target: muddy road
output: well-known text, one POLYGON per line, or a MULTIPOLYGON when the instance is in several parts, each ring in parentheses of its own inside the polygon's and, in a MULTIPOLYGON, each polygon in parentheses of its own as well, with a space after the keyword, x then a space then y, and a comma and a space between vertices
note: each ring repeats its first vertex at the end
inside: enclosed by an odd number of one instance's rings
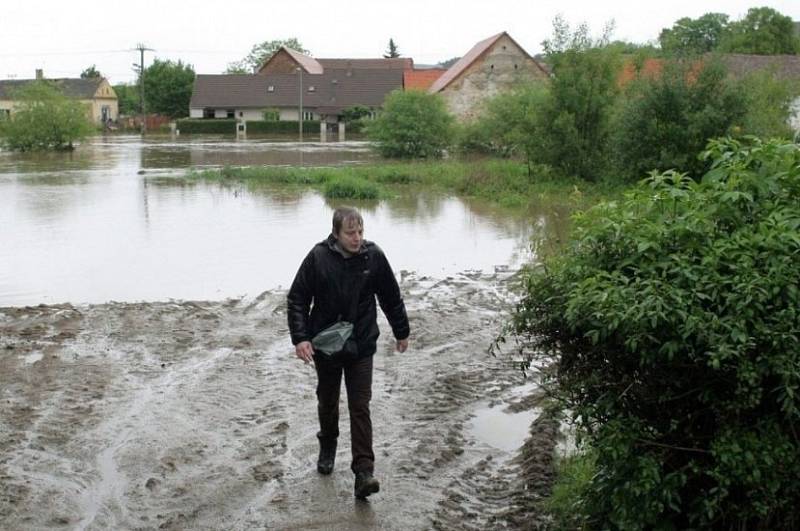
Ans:
POLYGON ((467 272, 440 280, 402 273, 401 284, 412 325, 411 348, 403 355, 393 352, 389 326, 380 315, 381 337, 375 363, 372 405, 377 475, 382 491, 365 502, 353 499, 346 404, 342 402, 341 434, 335 472, 326 478, 316 474, 317 432, 313 369, 296 359, 287 333, 284 290, 265 292, 256 298, 210 302, 112 303, 85 306, 57 305, 0 309, 0 529, 108 529, 536 529, 547 525, 534 503, 549 490, 558 425, 537 410, 537 387, 506 360, 490 357, 485 351, 514 301, 507 271, 493 273, 467 272))

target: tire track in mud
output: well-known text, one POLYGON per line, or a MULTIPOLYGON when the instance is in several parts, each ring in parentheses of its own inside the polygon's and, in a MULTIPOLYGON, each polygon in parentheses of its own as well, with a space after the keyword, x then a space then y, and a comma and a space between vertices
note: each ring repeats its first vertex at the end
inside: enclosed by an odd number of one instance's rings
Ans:
POLYGON ((533 495, 549 488, 545 480, 554 432, 545 430, 546 418, 536 420, 530 439, 531 451, 505 452, 488 446, 468 430, 478 408, 509 403, 508 394, 525 381, 505 360, 488 357, 486 350, 515 299, 508 287, 510 273, 466 272, 440 281, 401 272, 401 284, 413 329, 411 352, 395 354, 387 322, 380 316, 381 337, 375 363, 372 404, 377 472, 383 491, 366 504, 353 502, 346 400, 342 391, 340 443, 334 475, 320 478, 314 470, 317 449, 314 369, 295 360, 286 327, 284 291, 266 292, 254 299, 213 302, 112 303, 76 308, 68 305, 0 310, 0 427, 11 436, 0 442, 0 521, 20 529, 63 527, 79 529, 331 529, 455 529, 474 524, 498 528, 530 528, 533 495))

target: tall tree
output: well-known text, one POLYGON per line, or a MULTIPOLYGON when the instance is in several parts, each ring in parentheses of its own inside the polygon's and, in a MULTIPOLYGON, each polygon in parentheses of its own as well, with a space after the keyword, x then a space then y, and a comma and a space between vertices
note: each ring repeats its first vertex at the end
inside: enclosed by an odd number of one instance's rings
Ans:
POLYGON ((588 180, 599 178, 608 162, 608 148, 611 130, 610 123, 618 91, 617 78, 619 66, 619 53, 609 45, 613 24, 607 24, 600 39, 591 38, 587 24, 581 24, 573 31, 561 16, 557 16, 553 23, 553 36, 542 43, 553 73, 550 85, 550 96, 538 112, 540 116, 548 126, 543 131, 541 162, 547 163, 568 175, 575 175, 588 180))
POLYGON ((721 51, 762 55, 795 54, 800 52, 800 39, 795 33, 795 27, 791 17, 783 15, 774 9, 768 7, 750 8, 746 16, 741 20, 731 23, 729 33, 721 44, 721 51))
POLYGON ((391 37, 388 44, 387 52, 382 56, 385 58, 396 58, 400 57, 400 52, 399 54, 398 47, 391 37))
POLYGON ((97 78, 101 78, 104 76, 95 68, 97 67, 93 64, 81 72, 80 78, 84 79, 97 78))
POLYGON ((285 39, 279 39, 267 41, 254 45, 249 54, 239 61, 229 63, 225 73, 228 74, 252 74, 277 51, 284 46, 305 54, 310 54, 309 50, 305 49, 297 38, 292 37, 285 39))
POLYGON ((195 75, 192 65, 182 63, 182 61, 160 60, 156 58, 151 66, 144 70, 144 82, 147 112, 161 113, 172 117, 188 116, 189 106, 195 75))
POLYGON ((112 87, 117 95, 119 112, 120 115, 134 115, 140 112, 140 98, 138 85, 134 84, 117 84, 112 87))
POLYGON ((717 13, 707 13, 696 19, 684 17, 675 22, 672 27, 663 29, 658 37, 662 50, 667 53, 678 55, 698 55, 716 50, 728 29, 729 18, 727 14, 717 13))

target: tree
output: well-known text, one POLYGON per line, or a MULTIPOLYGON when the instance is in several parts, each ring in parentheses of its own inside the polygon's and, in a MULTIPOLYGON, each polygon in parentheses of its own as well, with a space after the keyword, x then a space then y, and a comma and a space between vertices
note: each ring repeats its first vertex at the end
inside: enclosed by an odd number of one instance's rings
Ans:
POLYGON ((438 95, 416 90, 404 91, 398 89, 390 93, 384 101, 383 111, 367 128, 367 133, 380 154, 386 157, 401 158, 415 158, 440 157, 451 142, 453 131, 453 118, 447 111, 443 99, 438 95))
POLYGON ((468 150, 498 154, 502 156, 515 156, 523 158, 527 164, 528 178, 532 176, 533 164, 540 159, 543 150, 548 128, 542 117, 541 110, 547 103, 550 96, 546 87, 540 83, 529 83, 517 87, 511 91, 503 92, 489 99, 475 122, 466 126, 461 141, 462 147, 468 150))
POLYGON ((662 49, 666 54, 683 55, 699 55, 713 51, 718 47, 728 29, 729 16, 721 13, 707 13, 696 19, 685 17, 680 19, 673 24, 672 28, 662 30, 659 36, 659 41, 662 49))
POLYGON ((170 60, 160 60, 156 58, 153 63, 144 72, 144 81, 146 105, 147 111, 164 114, 173 117, 188 116, 190 102, 195 75, 193 67, 180 61, 174 62, 170 60))
POLYGON ((16 102, 15 110, 8 120, 4 120, 0 126, 0 137, 7 148, 20 151, 41 150, 72 150, 75 142, 87 137, 93 130, 88 115, 88 110, 85 105, 64 95, 51 81, 35 81, 20 88, 13 94, 16 102))
POLYGON ((706 169, 704 162, 698 159, 698 154, 703 150, 709 139, 728 134, 734 125, 741 122, 747 110, 747 102, 741 90, 727 78, 726 70, 721 63, 686 60, 667 62, 661 75, 641 78, 630 85, 615 121, 613 143, 618 174, 632 180, 642 179, 650 170, 664 171, 671 169, 689 173, 698 178, 706 169))
POLYGON ((462 58, 460 57, 453 57, 453 58, 439 62, 438 66, 442 68, 449 68, 454 64, 462 58))
POLYGON ((721 44, 720 49, 725 52, 766 55, 795 54, 800 52, 800 38, 795 33, 795 27, 791 17, 785 16, 770 7, 750 8, 742 20, 731 23, 728 34, 721 44))
POLYGON ((541 118, 548 126, 543 133, 540 161, 548 164, 564 173, 573 175, 589 180, 595 180, 602 175, 607 164, 612 113, 618 92, 617 81, 619 66, 619 54, 608 46, 613 25, 607 25, 602 36, 598 39, 591 38, 587 25, 581 24, 575 31, 558 15, 553 22, 553 37, 542 42, 553 74, 548 100, 540 108, 541 118))
POLYGON ((388 45, 387 52, 382 56, 385 58, 396 58, 401 57, 397 47, 392 38, 390 38, 388 45))
POLYGON ((278 39, 264 42, 254 45, 249 54, 239 61, 229 63, 225 73, 228 74, 252 74, 261 66, 277 51, 284 46, 304 54, 309 55, 311 52, 304 48, 298 39, 293 37, 286 39, 278 39))
POLYGON ((705 153, 711 169, 699 183, 677 172, 656 173, 620 200, 598 206, 576 218, 572 242, 558 255, 531 269, 512 324, 528 361, 547 368, 545 386, 578 426, 583 448, 591 450, 594 464, 577 499, 569 505, 585 519, 578 529, 796 529, 800 523, 800 443, 796 426, 800 425, 800 342, 800 291, 797 287, 798 249, 797 225, 800 214, 800 148, 792 143, 713 141, 705 153))
POLYGON ((141 112, 140 105, 139 85, 129 84, 117 84, 112 87, 117 95, 118 101, 119 114, 130 116, 141 112))
POLYGON ((96 78, 100 78, 104 77, 96 68, 94 64, 82 71, 79 78, 85 79, 96 78))

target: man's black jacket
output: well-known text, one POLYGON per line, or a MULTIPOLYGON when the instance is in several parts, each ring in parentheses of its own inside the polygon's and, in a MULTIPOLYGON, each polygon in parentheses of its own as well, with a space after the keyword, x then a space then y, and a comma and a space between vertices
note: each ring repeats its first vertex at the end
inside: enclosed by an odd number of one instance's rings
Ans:
POLYGON ((364 240, 359 253, 347 258, 335 247, 336 239, 331 235, 325 240, 315 245, 305 258, 298 271, 288 294, 288 323, 293 344, 311 340, 318 332, 339 320, 354 322, 354 338, 357 344, 359 358, 375 354, 379 332, 376 319, 376 297, 392 328, 394 337, 399 340, 408 338, 410 330, 406 310, 393 272, 382 250, 375 243, 364 240))

